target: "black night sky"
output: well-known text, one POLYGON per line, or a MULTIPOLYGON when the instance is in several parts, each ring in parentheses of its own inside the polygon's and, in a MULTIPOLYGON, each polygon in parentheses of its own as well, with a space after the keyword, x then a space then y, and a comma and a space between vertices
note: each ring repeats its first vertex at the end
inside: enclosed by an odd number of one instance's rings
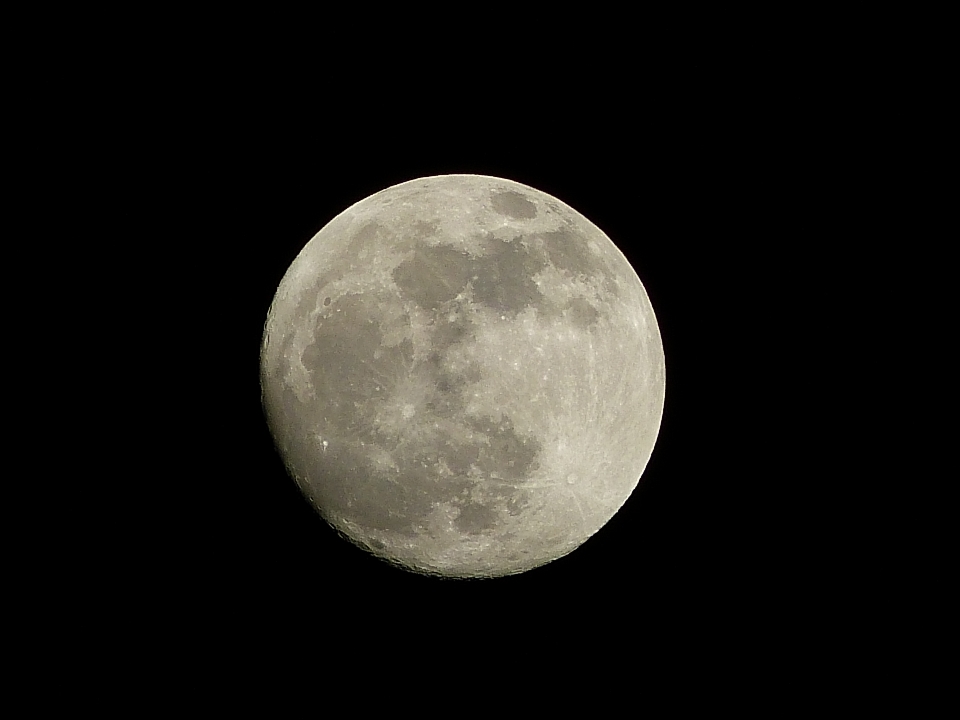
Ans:
POLYGON ((225 89, 213 86, 212 115, 200 114, 188 134, 196 154, 188 171, 186 203, 203 209, 188 233, 199 268, 215 279, 202 290, 203 329, 191 334, 204 403, 182 402, 193 449, 190 471, 170 482, 177 513, 166 550, 178 610, 189 622, 253 644, 274 637, 337 638, 356 631, 398 643, 441 642, 452 623, 469 623, 473 633, 510 639, 521 626, 542 639, 564 633, 607 647, 617 643, 730 642, 737 634, 762 642, 807 595, 805 549, 817 542, 815 529, 803 524, 810 491, 810 407, 818 402, 814 383, 802 368, 821 361, 809 347, 817 329, 818 301, 799 298, 792 292, 816 261, 816 189, 805 184, 816 163, 817 134, 763 78, 732 77, 693 62, 660 75, 654 70, 616 88, 580 81, 529 103, 518 93, 504 92, 494 104, 475 94, 419 96, 401 85, 360 91, 329 84, 315 88, 260 82, 225 89), (273 448, 259 405, 258 353, 263 323, 277 283, 302 246, 340 211, 378 190, 417 177, 447 173, 488 174, 523 182, 565 201, 603 229, 632 263, 653 302, 663 336, 667 372, 666 405, 658 442, 638 490, 604 529, 571 555, 523 575, 483 581, 448 581, 412 575, 365 555, 331 531, 300 495, 273 448))

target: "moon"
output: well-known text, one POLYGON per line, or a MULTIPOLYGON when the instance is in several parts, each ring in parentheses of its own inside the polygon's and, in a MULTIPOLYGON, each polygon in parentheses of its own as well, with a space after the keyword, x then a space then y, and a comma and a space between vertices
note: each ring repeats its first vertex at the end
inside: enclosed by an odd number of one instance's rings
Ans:
POLYGON ((568 554, 601 529, 635 490, 658 436, 664 403, 665 365, 660 333, 651 302, 632 266, 609 238, 576 210, 542 191, 505 179, 472 174, 418 178, 383 190, 342 211, 309 241, 285 273, 267 314, 260 355, 260 382, 264 415, 286 469, 322 517, 344 537, 378 557, 413 572, 459 578, 495 577, 525 572, 568 554))

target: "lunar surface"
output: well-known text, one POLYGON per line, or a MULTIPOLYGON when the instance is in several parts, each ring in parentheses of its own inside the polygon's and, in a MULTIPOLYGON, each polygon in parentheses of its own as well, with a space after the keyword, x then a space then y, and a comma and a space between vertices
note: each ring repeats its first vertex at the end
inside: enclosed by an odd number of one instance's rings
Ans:
POLYGON ((325 520, 345 537, 383 559, 416 572, 455 577, 493 577, 523 572, 569 553, 603 527, 633 492, 649 459, 659 430, 664 399, 665 368, 659 329, 648 297, 632 266, 602 231, 565 203, 525 185, 489 176, 449 175, 414 180, 380 191, 342 212, 309 241, 283 277, 267 316, 261 351, 261 389, 266 420, 288 471, 325 520))

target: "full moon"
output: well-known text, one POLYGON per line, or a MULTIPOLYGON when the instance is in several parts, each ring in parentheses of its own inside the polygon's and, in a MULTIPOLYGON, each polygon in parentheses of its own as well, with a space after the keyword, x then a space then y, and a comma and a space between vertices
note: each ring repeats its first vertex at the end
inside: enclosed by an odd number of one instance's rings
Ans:
POLYGON ((576 549, 609 521, 636 488, 658 436, 664 402, 665 364, 659 329, 649 298, 634 269, 610 239, 580 213, 548 194, 510 180, 474 175, 446 175, 413 180, 383 190, 342 211, 307 243, 281 280, 267 316, 260 354, 262 402, 266 419, 284 466, 322 517, 342 535, 374 555, 413 572, 463 578, 511 575, 546 564, 576 549))

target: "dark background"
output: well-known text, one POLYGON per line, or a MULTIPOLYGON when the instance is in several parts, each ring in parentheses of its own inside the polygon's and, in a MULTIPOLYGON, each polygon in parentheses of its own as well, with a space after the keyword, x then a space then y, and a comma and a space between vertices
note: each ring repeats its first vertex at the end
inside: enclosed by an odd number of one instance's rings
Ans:
MULTIPOLYGON (((192 344, 183 388, 174 392, 187 460, 165 483, 163 495, 174 506, 157 543, 162 572, 156 588, 176 621, 231 648, 286 642, 354 645, 360 636, 379 649, 449 647, 463 653, 494 639, 519 653, 569 644, 597 649, 656 647, 673 654, 691 645, 719 656, 734 644, 762 653, 811 628, 829 590, 816 563, 820 529, 808 509, 824 497, 815 469, 830 464, 810 420, 824 402, 818 397, 819 337, 825 305, 819 274, 827 248, 822 230, 836 198, 817 177, 829 124, 800 99, 808 90, 798 78, 756 69, 747 74, 699 60, 623 74, 613 86, 572 68, 532 74, 538 81, 498 83, 481 92, 461 78, 390 82, 376 75, 338 85, 333 74, 302 82, 273 77, 211 82, 175 134, 191 151, 176 149, 164 164, 182 164, 176 194, 181 230, 170 247, 184 259, 185 342, 192 344), (662 332, 666 361, 666 404, 659 438, 638 490, 606 527, 569 556, 518 576, 481 581, 451 581, 412 575, 365 555, 330 530, 299 494, 274 449, 260 409, 258 354, 267 307, 286 268, 307 241, 341 210, 381 189, 417 177, 446 173, 490 174, 522 182, 562 199, 604 230, 632 263, 651 298, 662 332), (430 81, 449 90, 425 92, 430 81)), ((473 67, 463 77, 481 77, 485 69, 473 67)))
MULTIPOLYGON (((429 708, 441 685, 471 703, 478 693, 500 699, 521 688, 566 702, 600 668, 602 696, 642 702, 652 665, 681 684, 671 699, 715 702, 721 685, 743 701, 780 678, 786 704, 847 683, 861 656, 883 646, 888 620, 914 617, 877 601, 915 590, 890 571, 889 558, 915 564, 906 542, 915 508, 876 511, 878 497, 896 503, 917 472, 894 475, 895 490, 881 489, 864 459, 885 461, 905 418, 885 408, 886 399, 916 394, 896 353, 927 341, 901 307, 909 269, 877 269, 876 257, 902 261, 923 234, 913 221, 889 231, 900 188, 918 176, 898 173, 892 140, 903 140, 903 157, 942 157, 926 137, 925 72, 904 62, 913 52, 893 33, 816 17, 809 34, 801 21, 723 14, 739 35, 684 7, 676 25, 577 6, 569 17, 554 8, 527 26, 514 13, 491 7, 397 7, 358 7, 362 17, 268 18, 264 12, 157 13, 106 23, 103 41, 66 16, 34 27, 44 40, 12 66, 12 83, 28 90, 8 114, 21 122, 7 144, 26 166, 9 171, 31 221, 10 235, 13 286, 29 268, 14 257, 21 247, 39 250, 44 284, 14 294, 13 318, 39 308, 35 343, 12 326, 10 385, 20 391, 21 367, 39 368, 47 399, 33 418, 10 414, 16 427, 44 440, 33 454, 13 442, 10 453, 32 465, 9 479, 37 490, 46 517, 14 535, 9 555, 31 573, 8 584, 32 614, 10 613, 13 630, 25 630, 47 696, 76 697, 56 690, 76 666, 99 702, 133 678, 157 679, 143 702, 202 687, 217 702, 269 687, 260 673, 291 660, 313 678, 274 680, 361 706, 388 676, 410 672, 405 694, 429 708), (281 276, 304 244, 343 208, 397 182, 438 173, 485 173, 517 180, 561 198, 603 229, 633 263, 654 304, 666 352, 666 407, 659 438, 637 492, 603 530, 568 557, 519 576, 472 583, 417 577, 370 558, 335 536, 301 498, 273 449, 259 405, 258 352, 267 309, 281 276), (327 675, 333 665, 365 682, 340 685, 327 675), (863 407, 877 408, 874 425, 863 431, 863 407)), ((15 528, 24 506, 10 501, 7 511, 15 528)))

